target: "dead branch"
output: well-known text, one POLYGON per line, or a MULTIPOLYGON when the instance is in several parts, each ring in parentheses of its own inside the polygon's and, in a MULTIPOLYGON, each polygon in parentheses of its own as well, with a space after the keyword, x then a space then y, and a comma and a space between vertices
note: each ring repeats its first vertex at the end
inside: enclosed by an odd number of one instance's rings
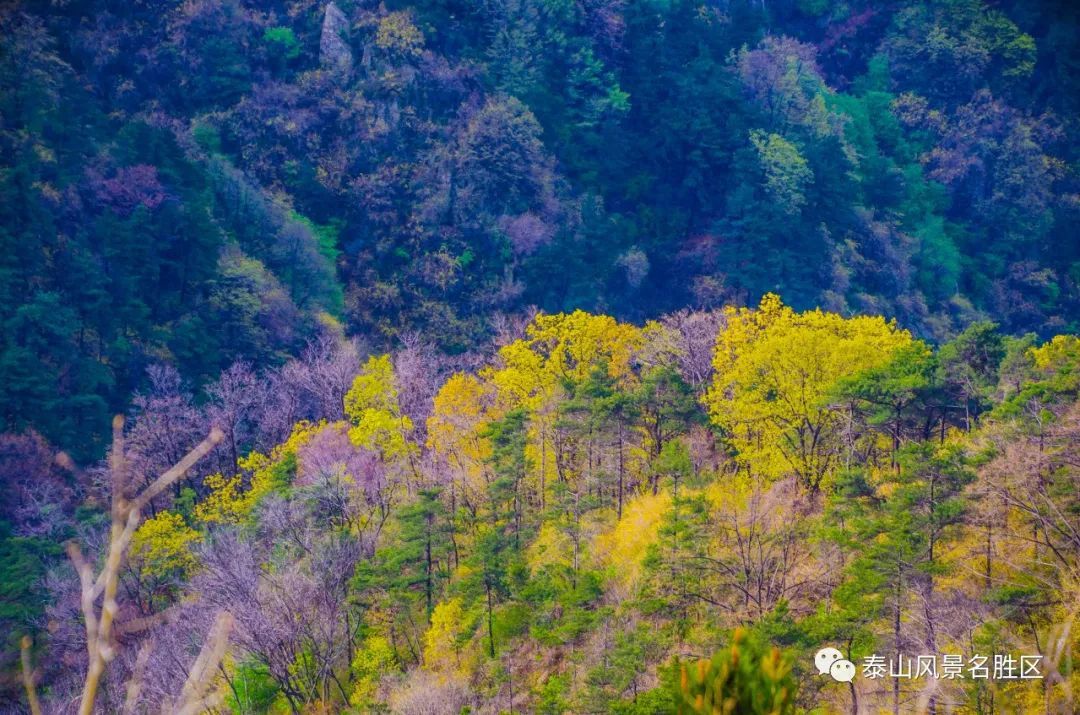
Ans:
MULTIPOLYGON (((75 542, 68 543, 67 551, 80 580, 81 609, 83 613, 87 638, 88 666, 79 708, 79 715, 91 715, 106 666, 115 657, 114 624, 118 608, 116 599, 121 568, 133 535, 141 521, 141 512, 153 499, 185 475, 190 468, 212 450, 224 438, 221 430, 214 428, 206 438, 141 492, 128 500, 124 493, 127 486, 127 464, 124 451, 123 416, 116 416, 113 421, 112 449, 109 460, 111 483, 111 525, 105 563, 95 578, 93 568, 75 542), (102 597, 100 609, 97 604, 102 597)), ((223 613, 199 656, 193 674, 198 670, 200 677, 185 687, 181 699, 182 704, 201 700, 205 689, 201 673, 211 671, 226 647, 231 617, 223 613)), ((33 712, 37 699, 32 679, 26 668, 28 653, 24 657, 24 681, 33 712)), ((127 700, 132 706, 141 686, 136 676, 129 685, 127 700)), ((60 463, 71 461, 61 453, 57 458, 60 463)))
POLYGON ((137 702, 142 689, 142 680, 146 665, 149 659, 151 651, 151 641, 147 640, 142 645, 138 651, 133 671, 127 685, 124 708, 124 715, 133 715, 136 711, 137 702))
POLYGON ((42 711, 40 703, 37 696, 31 659, 31 652, 32 641, 30 636, 24 636, 21 640, 21 660, 22 678, 32 715, 41 715, 42 711))
MULTIPOLYGON (((214 672, 224 656, 230 634, 234 621, 233 616, 226 611, 221 611, 217 616, 207 639, 194 663, 182 690, 178 704, 170 711, 176 715, 193 715, 215 706, 219 698, 212 694, 206 694, 212 682, 214 672)), ((164 712, 170 712, 167 708, 164 712)))

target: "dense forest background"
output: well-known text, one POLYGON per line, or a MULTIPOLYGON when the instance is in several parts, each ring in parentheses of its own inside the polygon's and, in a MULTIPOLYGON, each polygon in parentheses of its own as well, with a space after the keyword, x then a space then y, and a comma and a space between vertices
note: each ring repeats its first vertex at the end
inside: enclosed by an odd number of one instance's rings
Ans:
POLYGON ((5 633, 1 708, 22 708, 17 638, 30 634, 45 706, 68 712, 87 659, 77 580, 59 545, 73 538, 98 557, 107 544, 109 494, 135 494, 216 426, 224 441, 148 506, 125 566, 118 608, 130 619, 157 619, 148 633, 124 633, 97 706, 119 712, 130 682, 144 682, 132 705, 157 710, 177 694, 218 610, 238 619, 214 691, 224 711, 456 712, 667 712, 679 658, 701 657, 730 644, 734 626, 792 655, 802 708, 858 697, 882 707, 944 703, 978 712, 1064 702, 1071 669, 1040 689, 953 688, 930 694, 831 690, 809 677, 805 653, 827 640, 854 656, 900 648, 993 647, 1067 653, 1078 588, 1077 405, 1080 316, 1080 38, 1079 7, 1069 2, 938 0, 920 2, 523 0, 401 2, 26 0, 0 3, 0 625, 5 633), (110 419, 124 413, 125 479, 111 479, 110 419), (187 632, 161 614, 183 611, 187 632))
POLYGON ((992 318, 1010 333, 1077 330, 1080 244, 1077 240, 1077 9, 1074 3, 949 1, 904 3, 527 1, 498 2, 342 3, 136 2, 6 3, 3 16, 0 300, 5 307, 0 346, 1 415, 7 428, 31 426, 83 456, 99 455, 109 418, 146 379, 146 366, 165 360, 200 385, 241 357, 258 367, 279 365, 331 318, 379 347, 417 330, 453 353, 472 349, 492 334, 492 317, 534 305, 549 312, 580 308, 638 321, 682 307, 754 302, 766 291, 778 291, 791 305, 894 316, 924 337, 943 340, 978 318, 992 318))

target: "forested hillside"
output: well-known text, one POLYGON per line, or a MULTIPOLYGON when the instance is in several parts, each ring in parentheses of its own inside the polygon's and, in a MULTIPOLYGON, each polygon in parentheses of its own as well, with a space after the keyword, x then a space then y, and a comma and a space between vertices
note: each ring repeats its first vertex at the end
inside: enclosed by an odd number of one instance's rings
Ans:
MULTIPOLYGON (((778 710, 744 708, 737 712, 792 712, 803 708, 974 712, 1069 712, 1077 682, 1072 670, 1080 552, 1075 515, 1080 507, 1080 339, 1065 335, 1039 345, 976 324, 936 350, 883 318, 794 311, 769 294, 756 309, 677 313, 641 327, 582 312, 538 316, 481 363, 463 371, 421 344, 359 360, 348 344, 327 347, 264 377, 236 367, 214 384, 215 403, 200 411, 173 374, 162 370, 117 438, 110 466, 85 478, 84 507, 72 518, 40 498, 65 480, 38 442, 25 436, 7 444, 34 474, 9 480, 20 489, 5 506, 17 530, 52 542, 69 535, 104 553, 110 490, 144 510, 132 523, 114 500, 114 523, 129 522, 128 557, 115 572, 115 595, 101 610, 117 614, 113 656, 96 698, 102 712, 156 710, 179 696, 208 649, 222 660, 203 677, 195 712, 674 713, 679 659, 692 661, 724 647, 739 626, 748 642, 778 646, 775 669, 749 660, 748 692, 787 691, 778 710), (829 643, 857 662, 873 654, 1042 654, 1041 680, 1020 680, 859 680, 851 688, 816 675, 812 654, 829 643), (214 425, 220 430, 208 456, 158 489, 150 484, 214 425), (227 645, 213 635, 231 617, 227 645)), ((79 582, 63 564, 50 571, 38 649, 28 650, 47 710, 72 712, 84 691, 87 625, 99 607, 85 600, 100 562, 79 582)))
POLYGON ((10 429, 34 428, 85 457, 100 455, 110 416, 146 381, 146 366, 165 361, 200 386, 239 358, 267 367, 283 364, 330 316, 377 347, 418 330, 452 353, 473 349, 493 333, 492 317, 534 305, 550 312, 582 308, 637 322, 679 308, 752 302, 775 290, 794 306, 894 316, 922 337, 945 340, 976 319, 993 319, 1010 333, 1076 331, 1080 253, 1077 239, 1077 8, 1069 2, 959 0, 891 3, 508 0, 495 2, 297 2, 69 0, 4 4, 0 58, 0 239, 2 421, 10 429))
POLYGON ((0 712, 543 713, 814 712, 1073 712, 1080 584, 1080 140, 1080 7, 1064 0, 829 2, 821 0, 269 0, 11 0, 0 4, 0 712), (865 657, 1040 655, 1042 678, 868 678, 865 657), (813 667, 823 645, 861 666, 852 683, 837 682, 813 667))

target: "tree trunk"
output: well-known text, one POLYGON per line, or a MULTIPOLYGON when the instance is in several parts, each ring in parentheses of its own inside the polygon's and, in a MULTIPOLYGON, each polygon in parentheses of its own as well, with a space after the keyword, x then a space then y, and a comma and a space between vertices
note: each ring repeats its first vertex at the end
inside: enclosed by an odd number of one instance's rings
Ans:
POLYGON ((487 607, 487 621, 489 640, 489 654, 491 658, 495 657, 494 639, 493 632, 493 608, 491 588, 489 584, 485 584, 487 607))

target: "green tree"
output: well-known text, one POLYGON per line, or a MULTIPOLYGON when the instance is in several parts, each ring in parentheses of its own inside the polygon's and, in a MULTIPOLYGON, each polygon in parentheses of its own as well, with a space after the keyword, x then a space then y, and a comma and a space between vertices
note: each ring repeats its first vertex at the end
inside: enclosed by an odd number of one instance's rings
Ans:
POLYGON ((440 586, 449 577, 450 563, 450 523, 441 497, 442 487, 420 489, 415 501, 401 508, 397 513, 397 520, 400 530, 392 548, 387 553, 385 567, 394 592, 412 599, 417 590, 422 592, 426 618, 429 623, 439 592, 440 586))
MULTIPOLYGON (((972 479, 963 451, 954 445, 915 444, 905 447, 898 455, 900 470, 892 482, 877 488, 871 485, 864 470, 851 471, 838 484, 838 492, 827 522, 841 526, 831 528, 832 537, 854 552, 843 582, 833 594, 835 610, 820 614, 832 630, 832 635, 845 641, 867 643, 867 627, 878 618, 885 615, 890 623, 890 649, 898 659, 903 653, 938 652, 942 610, 936 588, 937 580, 948 571, 942 556, 947 546, 961 536, 959 529, 967 502, 962 490, 972 479), (909 617, 916 606, 920 609, 921 633, 910 627, 909 617)), ((898 711, 901 695, 901 682, 893 680, 893 710, 898 711)))
POLYGON ((476 524, 472 554, 467 561, 473 569, 465 586, 465 590, 483 598, 489 657, 494 658, 496 653, 495 630, 495 606, 511 595, 512 575, 520 569, 520 551, 529 534, 522 534, 527 527, 524 523, 525 504, 522 483, 529 468, 525 453, 527 412, 523 409, 517 409, 506 414, 503 418, 489 425, 486 435, 492 444, 491 461, 494 477, 487 486, 486 502, 476 524))
POLYGON ((718 715, 722 713, 744 713, 748 715, 783 715, 796 712, 797 684, 791 673, 791 658, 775 647, 769 648, 760 644, 741 629, 736 629, 729 647, 715 654, 711 659, 690 663, 678 663, 678 678, 672 691, 675 703, 675 712, 681 715, 718 715))
POLYGON ((897 454, 905 440, 911 437, 927 440, 934 423, 935 414, 934 393, 937 363, 933 352, 923 341, 915 341, 896 349, 887 363, 870 368, 856 375, 840 379, 834 390, 836 403, 841 407, 850 406, 862 413, 869 424, 885 432, 892 441, 891 459, 894 467, 898 467, 897 454))
POLYGON ((657 542, 648 548, 643 564, 647 578, 641 596, 641 603, 646 612, 658 612, 674 619, 683 632, 689 625, 692 607, 699 603, 716 604, 711 592, 712 582, 708 577, 711 569, 710 544, 715 527, 712 523, 709 501, 701 494, 683 495, 675 487, 671 505, 660 525, 657 542))
POLYGON ((800 153, 796 146, 778 134, 755 130, 750 133, 750 140, 757 153, 763 175, 763 187, 766 194, 784 214, 798 214, 806 202, 805 188, 813 178, 813 173, 806 160, 800 153))
POLYGON ((998 384, 998 371, 1007 351, 1004 338, 997 330, 996 324, 984 321, 972 324, 952 340, 941 346, 938 354, 939 374, 947 392, 951 410, 962 412, 961 425, 970 432, 976 424, 980 415, 989 408, 990 402, 998 384))

